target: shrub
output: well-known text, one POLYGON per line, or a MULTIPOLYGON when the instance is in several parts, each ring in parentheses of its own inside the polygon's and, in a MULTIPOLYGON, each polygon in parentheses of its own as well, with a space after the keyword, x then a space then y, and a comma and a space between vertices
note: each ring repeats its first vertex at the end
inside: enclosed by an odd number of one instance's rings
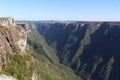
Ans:
POLYGON ((22 56, 18 54, 15 54, 11 55, 13 54, 8 54, 7 56, 8 60, 9 60, 7 64, 5 64, 1 67, 3 67, 2 73, 12 76, 20 80, 31 80, 32 75, 34 66, 32 60, 31 56, 29 55, 31 54, 27 54, 22 56))

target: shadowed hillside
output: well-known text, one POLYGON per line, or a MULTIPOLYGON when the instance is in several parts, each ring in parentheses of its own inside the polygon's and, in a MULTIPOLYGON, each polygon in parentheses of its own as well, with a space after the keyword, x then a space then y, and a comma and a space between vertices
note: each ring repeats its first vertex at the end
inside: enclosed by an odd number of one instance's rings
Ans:
POLYGON ((55 49, 56 49, 57 52, 56 53, 58 56, 60 60, 60 62, 72 68, 77 75, 81 76, 84 80, 89 80, 87 79, 94 80, 119 80, 120 78, 120 69, 119 71, 120 65, 120 58, 119 60, 120 54, 120 31, 120 23, 118 22, 75 22, 71 23, 65 22, 35 22, 35 26, 36 25, 39 32, 40 33, 44 36, 48 44, 55 49))
POLYGON ((73 70, 68 67, 64 66, 63 64, 59 63, 59 60, 55 53, 55 50, 47 45, 46 41, 45 41, 43 36, 41 35, 40 35, 35 26, 32 22, 17 22, 19 26, 20 25, 26 30, 28 37, 27 39, 29 54, 30 52, 34 60, 35 71, 33 72, 36 74, 37 78, 36 80, 80 80, 80 78, 76 75, 75 75, 73 70))

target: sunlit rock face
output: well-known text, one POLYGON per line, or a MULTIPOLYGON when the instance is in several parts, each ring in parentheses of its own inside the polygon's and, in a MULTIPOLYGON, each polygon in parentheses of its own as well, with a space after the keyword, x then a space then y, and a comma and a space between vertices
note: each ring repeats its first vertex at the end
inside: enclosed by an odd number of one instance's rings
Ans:
POLYGON ((31 27, 30 29, 31 25, 31 24, 27 22, 20 22, 18 21, 16 22, 17 26, 21 26, 26 32, 27 33, 31 32, 31 27))
POLYGON ((0 80, 18 80, 14 78, 13 77, 4 75, 0 75, 0 80))
POLYGON ((11 34, 12 39, 13 37, 13 41, 14 43, 13 44, 17 52, 22 55, 25 51, 26 47, 27 34, 26 33, 23 28, 19 27, 15 27, 15 29, 11 34))
POLYGON ((34 72, 32 76, 32 80, 38 80, 38 78, 35 72, 34 72))
POLYGON ((8 27, 13 26, 15 26, 15 22, 14 19, 13 19, 10 17, 6 17, 4 18, 0 18, 0 26, 8 27))
POLYGON ((13 19, 9 17, 7 18, 0 18, 0 70, 3 68, 1 67, 5 62, 6 64, 6 55, 10 53, 12 54, 14 53, 18 53, 18 54, 22 55, 24 54, 26 49, 26 45, 27 35, 23 28, 19 26, 16 26, 14 19, 13 19))

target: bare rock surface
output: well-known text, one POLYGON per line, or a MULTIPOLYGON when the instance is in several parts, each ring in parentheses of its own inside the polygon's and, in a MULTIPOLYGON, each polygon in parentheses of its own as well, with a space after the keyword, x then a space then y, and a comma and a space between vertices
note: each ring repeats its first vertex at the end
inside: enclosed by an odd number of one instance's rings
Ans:
POLYGON ((13 77, 4 75, 0 75, 0 80, 18 80, 14 78, 13 77))
POLYGON ((7 54, 11 53, 12 54, 16 52, 21 55, 23 55, 25 52, 26 47, 27 35, 23 28, 19 26, 16 25, 14 19, 13 19, 9 17, 4 17, 6 18, 0 18, 0 71, 2 68, 1 69, 2 64, 6 63, 7 59, 6 61, 7 54))

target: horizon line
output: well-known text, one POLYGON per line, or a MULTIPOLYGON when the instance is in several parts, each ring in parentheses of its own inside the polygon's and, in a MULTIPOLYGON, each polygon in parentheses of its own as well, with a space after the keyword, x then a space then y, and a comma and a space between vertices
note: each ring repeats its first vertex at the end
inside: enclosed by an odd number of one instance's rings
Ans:
POLYGON ((82 20, 78 19, 13 19, 16 21, 62 21, 60 22, 67 21, 74 21, 72 22, 79 21, 83 21, 88 22, 86 21, 93 22, 104 22, 102 21, 107 22, 120 22, 120 20, 119 20, 115 19, 117 20, 113 19, 114 20, 110 19, 98 19, 100 20, 96 19, 97 20, 93 19, 87 19, 89 20, 85 19, 87 20, 81 19, 82 20))

